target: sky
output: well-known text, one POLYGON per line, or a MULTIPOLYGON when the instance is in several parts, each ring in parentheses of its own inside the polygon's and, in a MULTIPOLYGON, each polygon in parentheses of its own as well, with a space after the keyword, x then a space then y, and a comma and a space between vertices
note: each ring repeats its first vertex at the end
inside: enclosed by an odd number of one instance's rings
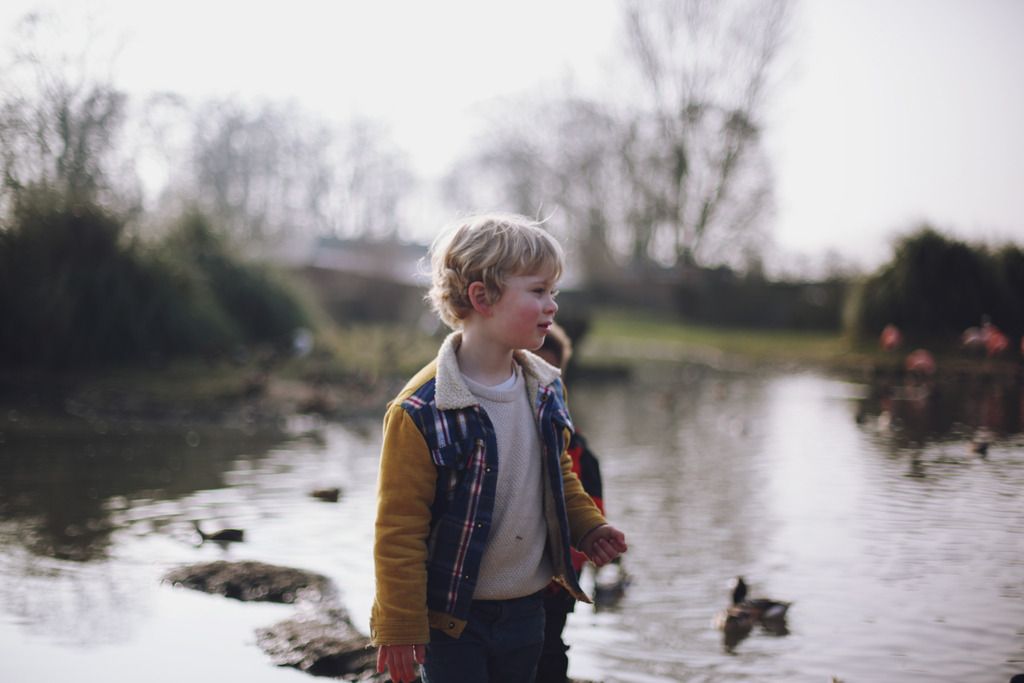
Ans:
POLYGON ((833 249, 867 265, 884 260, 891 252, 892 237, 925 220, 963 239, 1024 243, 1024 2, 1004 0, 806 0, 801 8, 793 49, 796 66, 777 103, 770 131, 777 185, 777 241, 794 249, 816 251, 833 249))
MULTIPOLYGON (((776 207, 771 224, 776 256, 785 263, 809 266, 834 258, 870 269, 890 257, 893 239, 925 220, 960 239, 1024 243, 1024 2, 1016 0, 797 0, 791 37, 766 122, 766 144, 776 181, 776 207)), ((570 82, 581 91, 598 91, 622 54, 617 0, 519 0, 515 3, 480 0, 377 0, 370 2, 187 0, 171 3, 148 0, 5 0, 0 9, 0 36, 31 8, 50 8, 73 26, 89 27, 121 45, 113 76, 116 85, 135 95, 168 90, 196 99, 231 96, 293 100, 310 111, 341 121, 358 114, 386 123, 423 178, 437 178, 470 146, 481 123, 481 111, 504 98, 554 93, 570 82)), ((434 232, 433 218, 424 221, 427 234, 434 232)))

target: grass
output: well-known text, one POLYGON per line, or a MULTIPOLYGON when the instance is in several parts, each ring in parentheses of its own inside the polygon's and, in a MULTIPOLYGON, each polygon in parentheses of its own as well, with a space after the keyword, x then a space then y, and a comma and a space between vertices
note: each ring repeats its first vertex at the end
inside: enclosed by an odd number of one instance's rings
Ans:
POLYGON ((581 346, 580 354, 587 364, 601 365, 641 360, 694 361, 711 363, 715 365, 744 363, 749 364, 774 363, 828 365, 860 364, 870 361, 875 353, 853 348, 849 341, 839 333, 762 330, 714 327, 687 323, 645 312, 608 310, 595 313, 588 335, 581 346))
MULTIPOLYGON (((594 368, 630 366, 646 361, 697 362, 717 367, 746 368, 765 366, 780 366, 789 368, 812 367, 861 372, 866 371, 902 374, 905 356, 913 349, 907 347, 901 351, 885 352, 872 343, 856 344, 841 333, 782 331, 714 327, 688 323, 646 312, 615 310, 602 310, 593 315, 590 329, 578 352, 583 365, 594 368)), ((999 358, 988 358, 968 355, 954 343, 929 345, 942 374, 985 375, 1004 377, 1024 376, 1024 368, 1017 354, 1011 353, 999 358)))
POLYGON ((331 360, 324 369, 332 368, 342 376, 348 373, 355 373, 373 380, 393 376, 410 377, 435 356, 442 338, 421 330, 414 325, 377 323, 373 324, 360 324, 333 328, 324 335, 323 343, 331 360))
MULTIPOLYGON (((99 413, 120 412, 144 417, 183 412, 214 416, 253 402, 271 412, 287 414, 316 396, 328 395, 327 403, 337 414, 381 411, 384 404, 410 376, 435 355, 442 337, 408 324, 321 325, 314 352, 304 357, 267 359, 266 353, 254 349, 247 359, 175 360, 161 366, 127 365, 69 373, 0 371, 0 407, 27 409, 47 405, 61 413, 71 404, 99 413)), ((648 312, 620 310, 596 310, 587 333, 576 353, 582 368, 615 376, 623 369, 653 363, 697 362, 714 367, 734 369, 815 367, 842 370, 901 371, 904 353, 884 353, 870 346, 857 347, 839 333, 756 330, 695 325, 648 312)), ((953 372, 1020 372, 1018 359, 971 359, 953 351, 937 355, 941 369, 953 372)))
POLYGON ((23 423, 46 424, 49 416, 94 416, 162 422, 169 416, 187 415, 215 421, 229 419, 243 408, 270 421, 318 402, 316 410, 338 414, 378 413, 403 382, 436 354, 439 339, 411 325, 375 325, 331 326, 318 332, 314 351, 303 357, 281 356, 267 346, 253 347, 237 358, 179 358, 152 365, 129 363, 67 371, 21 368, 0 369, 0 414, 9 409, 33 418, 23 423))

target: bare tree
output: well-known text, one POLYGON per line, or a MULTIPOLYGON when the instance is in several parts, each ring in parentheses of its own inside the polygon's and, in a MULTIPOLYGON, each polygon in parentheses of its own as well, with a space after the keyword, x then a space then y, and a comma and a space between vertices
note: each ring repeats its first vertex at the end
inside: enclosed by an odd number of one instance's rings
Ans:
POLYGON ((324 201, 332 183, 328 151, 333 142, 333 134, 328 127, 307 118, 293 106, 271 103, 249 108, 236 100, 208 102, 197 109, 189 154, 192 173, 186 177, 181 194, 197 202, 231 236, 246 243, 257 251, 271 247, 290 234, 320 230, 326 222, 324 201))
POLYGON ((477 145, 473 156, 462 161, 448 178, 449 198, 460 207, 507 207, 531 215, 548 215, 573 243, 590 282, 606 281, 620 267, 638 274, 670 266, 714 263, 755 264, 764 243, 763 225, 772 200, 772 175, 761 140, 765 102, 772 85, 773 67, 785 38, 789 11, 788 0, 634 0, 626 4, 624 14, 631 81, 639 90, 626 100, 610 92, 595 100, 566 95, 549 102, 504 103, 505 117, 491 122, 489 135, 477 145))
POLYGON ((192 172, 177 194, 187 200, 196 201, 231 235, 256 251, 266 251, 288 239, 324 234, 381 238, 396 237, 401 223, 401 206, 411 191, 415 180, 404 155, 390 143, 385 131, 359 119, 342 128, 307 115, 294 106, 267 102, 254 108, 232 100, 204 104, 194 115, 194 129, 189 149, 192 172))
POLYGON ((513 122, 494 127, 476 143, 473 154, 458 161, 443 180, 443 192, 448 202, 462 210, 480 211, 500 209, 538 217, 548 198, 544 188, 548 160, 536 131, 531 132, 513 122))
MULTIPOLYGON (((117 155, 121 148, 127 98, 104 77, 97 76, 88 52, 53 51, 55 45, 64 46, 64 36, 48 17, 30 13, 19 23, 14 50, 2 72, 2 97, 0 101, 0 169, 3 175, 2 200, 7 206, 20 190, 34 186, 43 186, 59 192, 70 203, 104 201, 108 206, 132 194, 132 187, 114 188, 122 168, 117 155)), ((129 185, 137 188, 137 182, 131 177, 129 185)))
POLYGON ((624 223, 635 200, 632 190, 624 178, 623 147, 626 137, 626 128, 605 104, 581 98, 568 98, 552 109, 548 117, 552 127, 550 175, 549 185, 553 193, 549 204, 560 209, 569 237, 579 255, 584 276, 591 284, 609 281, 616 270, 614 229, 624 223))
POLYGON ((359 118, 350 122, 342 134, 344 142, 339 154, 334 160, 335 177, 330 194, 332 232, 339 235, 360 236, 378 239, 395 239, 403 223, 402 206, 415 186, 415 177, 409 166, 407 156, 393 144, 386 129, 365 119, 359 118))
POLYGON ((616 265, 610 245, 610 227, 619 223, 624 204, 619 153, 620 125, 602 103, 568 96, 551 102, 519 102, 509 109, 517 114, 492 123, 487 135, 475 145, 474 154, 458 163, 446 179, 446 194, 449 202, 462 208, 510 210, 545 220, 550 228, 572 243, 586 279, 607 278, 616 265))
POLYGON ((650 122, 641 117, 635 130, 638 154, 630 156, 631 177, 647 198, 639 220, 649 226, 651 234, 639 234, 640 244, 655 238, 657 230, 669 230, 676 260, 684 264, 705 261, 714 257, 726 240, 733 246, 750 234, 769 203, 771 180, 761 147, 762 117, 776 60, 787 34, 789 0, 630 0, 625 11, 629 53, 643 84, 644 101, 641 106, 653 113, 650 122))

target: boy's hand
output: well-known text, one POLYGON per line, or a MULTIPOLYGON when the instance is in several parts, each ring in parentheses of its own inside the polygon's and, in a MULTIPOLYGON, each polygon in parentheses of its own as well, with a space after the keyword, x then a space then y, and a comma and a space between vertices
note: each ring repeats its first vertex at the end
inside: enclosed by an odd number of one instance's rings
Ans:
POLYGON ((377 659, 377 673, 387 672, 394 683, 412 683, 418 676, 416 664, 425 664, 426 645, 383 645, 379 647, 377 659))
POLYGON ((611 562, 628 549, 623 532, 608 524, 604 524, 588 532, 580 542, 579 550, 586 554, 597 567, 601 567, 611 562))

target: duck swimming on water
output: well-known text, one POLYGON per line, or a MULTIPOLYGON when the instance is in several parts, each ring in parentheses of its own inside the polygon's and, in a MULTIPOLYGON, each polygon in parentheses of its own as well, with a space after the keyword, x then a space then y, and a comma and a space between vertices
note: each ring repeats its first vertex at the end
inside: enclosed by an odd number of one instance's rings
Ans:
POLYGON ((742 576, 738 576, 735 581, 732 596, 733 607, 747 611, 755 621, 758 621, 767 626, 773 623, 780 623, 784 621, 791 603, 764 598, 748 599, 748 587, 742 576))
POLYGON ((242 542, 244 539, 244 530, 240 529, 228 528, 209 533, 204 532, 201 528, 198 521, 192 521, 196 531, 204 541, 233 542, 242 542))
POLYGON ((723 643, 727 652, 732 652, 738 644, 750 634, 756 621, 750 612, 736 605, 732 605, 716 615, 713 624, 715 628, 723 632, 723 643))
POLYGON ((729 607, 717 614, 713 622, 714 626, 723 632, 723 639, 726 651, 732 652, 737 644, 748 636, 755 625, 760 624, 767 632, 780 636, 789 634, 786 622, 786 614, 791 603, 763 598, 748 599, 748 587, 742 576, 738 576, 733 583, 733 589, 731 595, 732 603, 729 607))
POLYGON ((621 557, 617 557, 612 563, 597 570, 595 576, 593 598, 595 608, 599 609, 613 607, 620 602, 632 580, 631 576, 624 569, 621 562, 621 557))
POLYGON ((311 496, 319 500, 326 502, 338 502, 341 492, 339 487, 332 487, 330 488, 325 488, 315 489, 309 493, 311 496))

